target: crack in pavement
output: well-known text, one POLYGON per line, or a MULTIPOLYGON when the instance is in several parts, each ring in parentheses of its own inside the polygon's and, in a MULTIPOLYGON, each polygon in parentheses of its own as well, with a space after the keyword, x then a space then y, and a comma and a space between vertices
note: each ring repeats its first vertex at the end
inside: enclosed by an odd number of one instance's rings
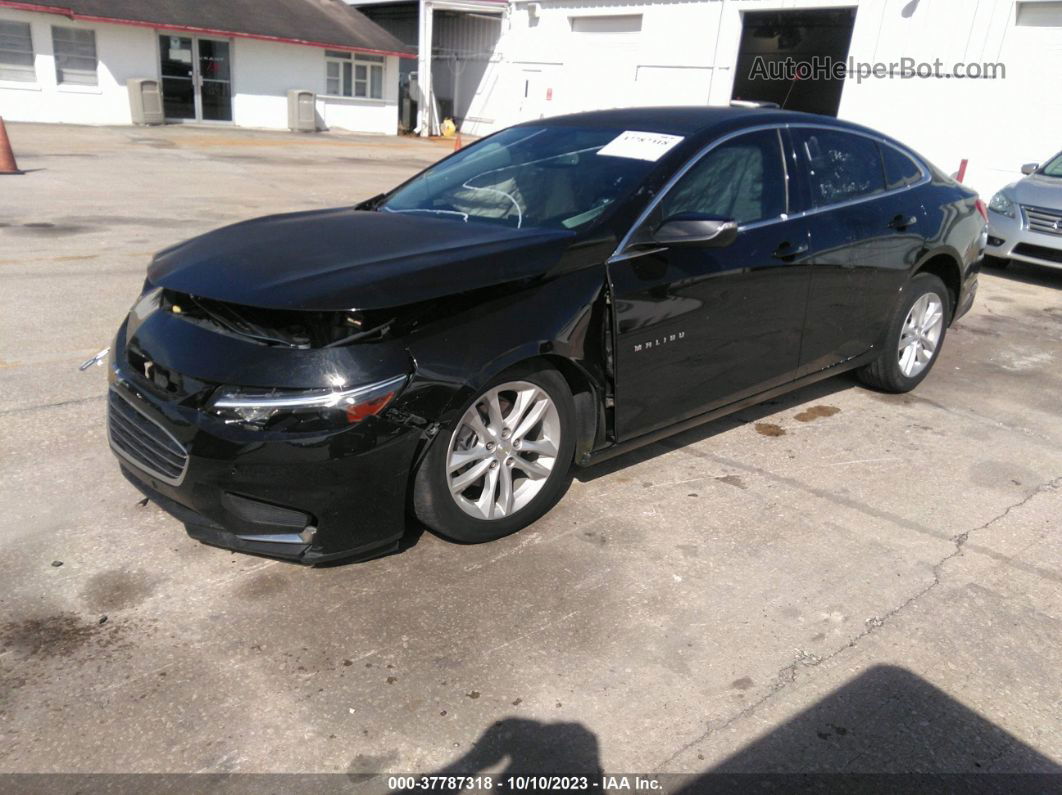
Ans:
POLYGON ((866 619, 864 629, 841 646, 824 656, 819 656, 799 648, 794 660, 777 671, 772 683, 760 698, 714 726, 710 721, 707 730, 684 745, 653 768, 654 772, 659 772, 678 757, 715 734, 754 714, 757 710, 796 680, 798 671, 804 667, 815 667, 836 657, 883 627, 894 617, 908 608, 938 586, 942 579, 944 566, 951 560, 961 555, 971 535, 980 532, 1005 519, 1013 512, 1022 508, 1040 494, 1058 489, 1062 484, 1062 476, 1038 485, 1019 501, 1010 505, 1001 513, 981 525, 950 537, 954 549, 932 566, 932 581, 900 604, 883 615, 866 619))
POLYGON ((107 396, 102 394, 83 398, 73 399, 53 403, 24 406, 15 408, 0 410, 0 416, 5 416, 64 407, 74 405, 103 401, 107 396))

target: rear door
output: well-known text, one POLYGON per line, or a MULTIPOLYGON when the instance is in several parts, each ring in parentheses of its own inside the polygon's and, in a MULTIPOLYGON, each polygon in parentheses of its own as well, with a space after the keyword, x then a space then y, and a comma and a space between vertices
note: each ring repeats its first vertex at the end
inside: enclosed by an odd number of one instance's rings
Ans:
POLYGON ((869 350, 880 336, 882 316, 893 303, 885 294, 921 249, 920 212, 899 196, 900 190, 887 186, 879 142, 868 136, 842 130, 817 127, 798 127, 791 130, 801 164, 800 173, 809 207, 808 220, 817 249, 811 262, 811 278, 801 356, 801 375, 842 363, 869 350))
POLYGON ((806 263, 810 243, 807 220, 788 218, 787 167, 779 129, 749 132, 725 141, 705 154, 666 193, 639 234, 647 234, 667 217, 696 216, 733 219, 740 224, 738 238, 725 248, 674 247, 611 262, 609 268, 616 325, 616 419, 618 436, 624 440, 718 407, 792 379, 798 363, 809 273, 806 263))

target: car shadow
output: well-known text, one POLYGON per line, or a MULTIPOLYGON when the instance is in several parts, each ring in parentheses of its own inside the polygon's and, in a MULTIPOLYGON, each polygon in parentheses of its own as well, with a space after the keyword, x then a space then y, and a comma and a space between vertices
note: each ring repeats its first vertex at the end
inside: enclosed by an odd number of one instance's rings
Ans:
POLYGON ((1005 268, 996 267, 986 264, 982 273, 1010 281, 1035 286, 1062 289, 1062 267, 1055 268, 1017 261, 1010 261, 1005 268))
MULTIPOLYGON (((1062 766, 921 677, 899 666, 873 666, 819 701, 705 771, 651 773, 628 770, 604 771, 608 776, 657 780, 656 793, 746 792, 991 792, 1050 791, 1058 784, 1062 766)), ((599 738, 580 722, 547 723, 512 716, 493 723, 462 756, 426 775, 433 777, 488 775, 507 786, 508 776, 586 776, 593 783, 587 791, 602 791, 599 738)), ((671 746, 681 745, 681 751, 666 759, 668 750, 644 735, 644 756, 663 758, 660 768, 687 766, 699 749, 711 755, 714 734, 710 725, 701 736, 682 744, 684 738, 672 738, 671 746)), ((388 776, 367 768, 367 758, 358 755, 348 766, 347 778, 359 791, 383 792, 388 776)), ((448 791, 446 782, 432 778, 433 788, 448 791)), ((629 780, 628 790, 639 789, 629 780)))
MULTIPOLYGON (((745 425, 758 423, 806 404, 824 400, 835 394, 860 385, 855 375, 851 373, 844 373, 754 405, 688 430, 676 434, 608 460, 585 468, 575 468, 574 477, 582 483, 587 483, 684 447, 697 444, 715 436, 745 425)), ((768 434, 774 432, 771 427, 763 430, 768 434)))

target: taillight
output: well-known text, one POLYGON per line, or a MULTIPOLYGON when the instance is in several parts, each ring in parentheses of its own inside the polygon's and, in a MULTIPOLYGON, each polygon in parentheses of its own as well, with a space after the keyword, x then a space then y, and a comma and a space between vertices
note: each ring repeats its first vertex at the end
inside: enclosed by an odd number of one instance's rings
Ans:
POLYGON ((986 223, 988 222, 988 214, 987 207, 983 201, 979 197, 975 203, 976 208, 983 218, 986 223))

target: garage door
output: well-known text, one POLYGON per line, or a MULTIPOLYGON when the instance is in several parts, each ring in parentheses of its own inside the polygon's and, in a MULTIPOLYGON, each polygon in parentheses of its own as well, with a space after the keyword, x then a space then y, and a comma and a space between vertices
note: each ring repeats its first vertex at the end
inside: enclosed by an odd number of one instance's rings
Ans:
POLYGON ((732 99, 739 100, 774 102, 787 109, 836 116, 839 108, 844 81, 824 78, 806 77, 795 79, 776 78, 772 65, 776 67, 791 59, 797 63, 811 63, 818 59, 845 62, 848 56, 856 10, 851 8, 803 11, 751 12, 744 13, 742 36, 736 67, 732 99), (765 79, 765 72, 773 76, 765 79))

